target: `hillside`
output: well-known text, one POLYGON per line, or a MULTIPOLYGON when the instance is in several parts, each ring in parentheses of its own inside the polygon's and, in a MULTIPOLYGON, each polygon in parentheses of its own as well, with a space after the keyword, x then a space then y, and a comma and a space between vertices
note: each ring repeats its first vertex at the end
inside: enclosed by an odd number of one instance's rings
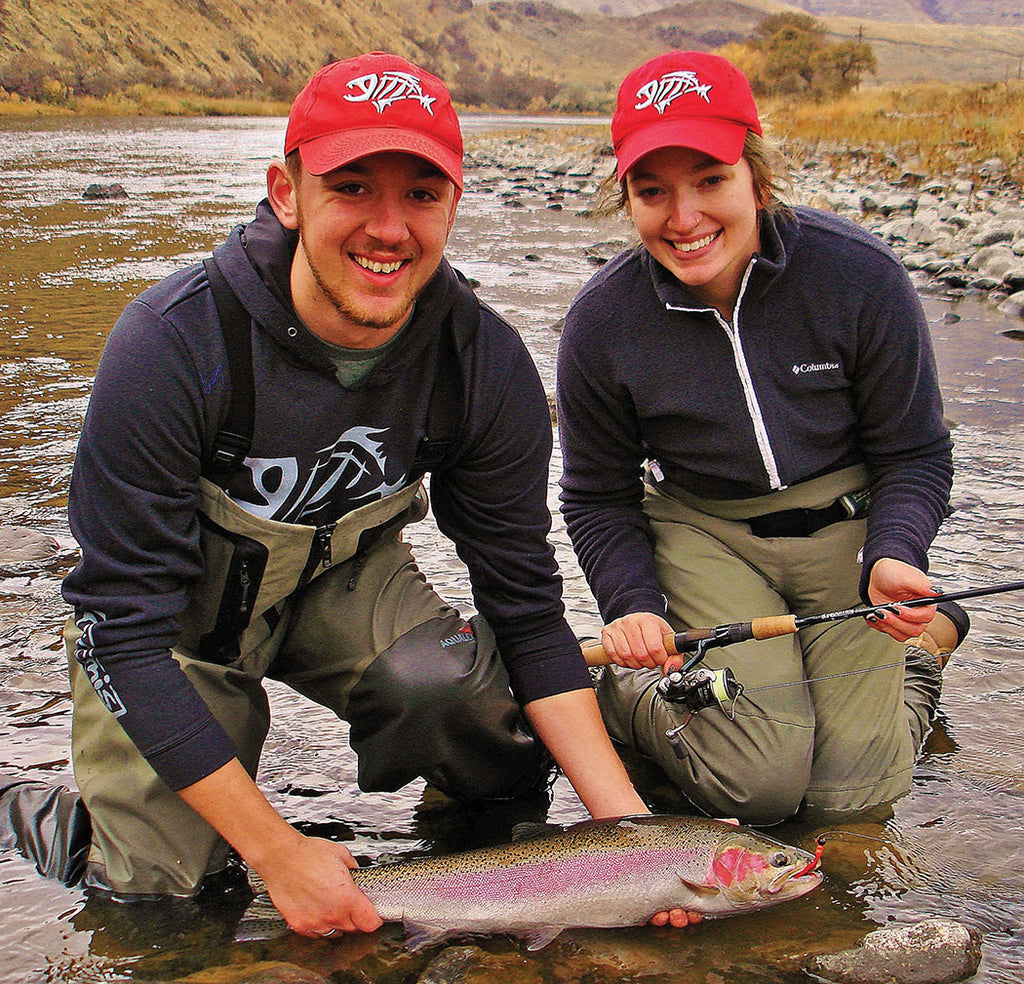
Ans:
MULTIPOLYGON (((1024 27, 1024 0, 789 0, 777 5, 800 10, 821 18, 848 18, 906 23, 973 24, 1024 27)), ((651 12, 666 6, 666 0, 554 0, 556 5, 580 14, 600 14, 616 17, 631 17, 651 12)))
POLYGON ((817 17, 859 18, 892 22, 979 25, 1010 27, 1024 27, 1024 2, 1020 0, 790 0, 791 4, 817 17))
MULTIPOLYGON (((375 48, 398 52, 443 76, 464 104, 502 106, 513 109, 607 110, 622 75, 648 57, 673 46, 706 49, 746 37, 765 15, 784 8, 770 0, 701 0, 635 13, 650 0, 605 0, 605 8, 631 5, 631 17, 579 13, 543 2, 474 2, 467 0, 272 0, 256 5, 239 0, 0 0, 0 86, 53 103, 71 94, 105 96, 138 83, 205 94, 288 100, 307 77, 325 62, 375 48)), ((825 21, 836 38, 862 36, 874 46, 880 67, 876 83, 905 82, 940 77, 948 81, 1000 81, 1018 72, 1024 52, 1024 28, 977 25, 900 24, 845 17, 825 21)), ((957 8, 955 0, 890 0, 894 7, 957 8)), ((803 0, 843 6, 838 0, 803 0)))

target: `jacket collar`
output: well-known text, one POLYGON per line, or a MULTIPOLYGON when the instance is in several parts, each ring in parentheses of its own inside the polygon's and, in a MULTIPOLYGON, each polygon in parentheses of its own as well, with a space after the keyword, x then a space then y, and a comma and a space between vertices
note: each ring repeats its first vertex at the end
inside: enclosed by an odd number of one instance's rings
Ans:
MULTIPOLYGON (((753 256, 754 267, 748 278, 748 291, 760 284, 762 289, 784 271, 799 232, 799 218, 795 212, 762 213, 760 223, 761 251, 753 256)), ((641 263, 649 275, 658 298, 665 306, 674 310, 695 311, 713 310, 710 305, 694 297, 680 281, 652 256, 644 247, 640 247, 641 263)))

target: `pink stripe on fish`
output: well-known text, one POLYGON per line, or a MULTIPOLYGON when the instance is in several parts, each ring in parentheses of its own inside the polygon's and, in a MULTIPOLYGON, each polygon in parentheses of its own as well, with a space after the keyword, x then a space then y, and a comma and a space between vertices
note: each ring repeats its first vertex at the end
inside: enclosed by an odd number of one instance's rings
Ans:
POLYGON ((442 877, 425 878, 417 885, 409 881, 406 888, 415 891, 419 886, 442 898, 456 898, 471 895, 476 898, 519 898, 525 895, 546 895, 579 889, 583 886, 609 884, 651 871, 659 871, 678 866, 683 854, 679 850, 656 849, 618 854, 597 854, 511 866, 487 871, 462 871, 442 877))

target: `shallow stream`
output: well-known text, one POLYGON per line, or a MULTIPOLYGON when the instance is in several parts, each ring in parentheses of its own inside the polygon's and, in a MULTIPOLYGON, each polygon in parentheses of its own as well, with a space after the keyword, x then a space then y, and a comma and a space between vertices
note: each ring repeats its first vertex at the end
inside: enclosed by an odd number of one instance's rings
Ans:
MULTIPOLYGON (((0 122, 0 523, 48 532, 62 547, 50 563, 0 567, 0 771, 69 783, 69 709, 58 630, 66 614, 57 589, 76 553, 63 515, 71 461, 95 366, 107 332, 128 299, 160 277, 207 254, 232 224, 248 219, 262 194, 264 165, 279 151, 284 121, 261 119, 0 122), (85 203, 81 193, 91 182, 120 182, 130 194, 124 201, 85 203)), ((876 926, 951 915, 982 932, 984 957, 978 984, 1024 982, 1024 659, 1024 596, 1009 594, 969 602, 973 631, 946 671, 940 717, 915 774, 914 789, 884 818, 852 818, 826 849, 824 888, 782 908, 680 931, 650 929, 570 933, 536 954, 500 936, 481 943, 511 981, 606 981, 643 978, 675 984, 755 984, 807 980, 799 968, 805 956, 851 945, 876 926)), ((114 907, 39 878, 25 860, 0 853, 0 982, 256 980, 270 962, 289 966, 277 980, 414 981, 438 950, 408 955, 391 929, 369 938, 309 942, 288 932, 263 895, 249 905, 114 907)), ((955 510, 931 551, 934 583, 949 591, 1024 577, 1024 409, 1020 328, 981 298, 925 299, 956 444, 955 510)), ((309 829, 344 840, 359 859, 443 852, 505 840, 519 820, 573 821, 586 815, 568 784, 559 779, 548 813, 511 808, 476 811, 430 796, 419 783, 390 795, 359 793, 343 727, 330 715, 280 688, 271 691, 274 719, 259 783, 286 817, 309 829)), ((544 182, 509 173, 471 173, 448 256, 480 285, 480 294, 521 330, 550 389, 559 322, 578 286, 596 269, 583 250, 623 231, 597 227, 582 215, 593 179, 562 174, 544 182)), ((412 531, 422 566, 443 596, 468 609, 469 593, 461 566, 428 521, 412 531)), ((580 635, 598 626, 594 606, 557 517, 553 537, 563 566, 570 619, 580 635)), ((551 128, 556 122, 468 117, 467 141, 496 129, 551 128)), ((818 831, 795 820, 772 833, 807 847, 818 831)), ((554 510, 558 453, 552 465, 551 503, 554 510)))

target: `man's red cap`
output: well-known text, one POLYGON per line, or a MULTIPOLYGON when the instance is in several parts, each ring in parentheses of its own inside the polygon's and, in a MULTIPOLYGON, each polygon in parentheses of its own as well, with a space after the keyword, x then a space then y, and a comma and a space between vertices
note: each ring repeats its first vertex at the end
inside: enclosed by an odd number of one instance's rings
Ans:
POLYGON ((724 58, 704 52, 684 52, 676 50, 654 58, 626 76, 619 89, 611 129, 619 180, 643 156, 662 147, 677 146, 699 150, 727 164, 735 164, 740 159, 746 134, 750 129, 758 134, 762 132, 750 86, 744 74, 724 58))
POLYGON ((285 139, 285 155, 298 148, 304 169, 319 176, 370 154, 392 151, 411 153, 436 165, 460 190, 463 186, 462 168, 463 144, 460 126, 447 88, 441 80, 397 55, 374 52, 330 64, 317 72, 292 103, 285 139))

